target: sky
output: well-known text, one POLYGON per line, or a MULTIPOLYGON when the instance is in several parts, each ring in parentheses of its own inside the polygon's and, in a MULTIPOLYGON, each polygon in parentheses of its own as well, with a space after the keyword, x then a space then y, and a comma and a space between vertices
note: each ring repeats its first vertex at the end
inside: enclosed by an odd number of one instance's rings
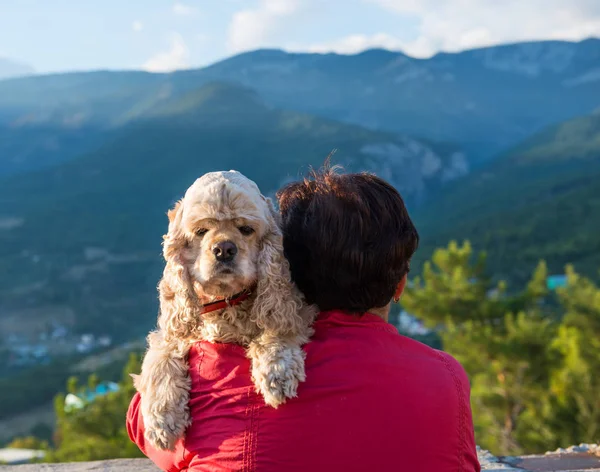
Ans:
POLYGON ((335 52, 349 54, 376 47, 399 50, 416 57, 428 57, 439 51, 454 51, 509 42, 549 39, 578 40, 593 36, 600 37, 600 0, 128 0, 0 0, 0 56, 30 65, 39 73, 80 70, 113 69, 142 69, 159 72, 204 66, 240 52, 262 48, 279 48, 290 51, 335 52))

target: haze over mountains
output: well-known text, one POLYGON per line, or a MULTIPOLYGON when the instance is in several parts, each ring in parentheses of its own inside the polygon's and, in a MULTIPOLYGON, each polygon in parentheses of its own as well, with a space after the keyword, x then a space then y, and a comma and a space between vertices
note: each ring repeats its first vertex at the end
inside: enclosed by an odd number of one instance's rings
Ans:
POLYGON ((401 190, 420 228, 423 242, 419 260, 427 257, 434 246, 446 244, 449 238, 470 237, 477 248, 489 250, 494 273, 519 281, 543 256, 555 272, 566 262, 575 262, 584 273, 597 274, 599 205, 600 129, 595 111, 600 107, 600 40, 592 39, 576 43, 552 41, 501 46, 416 60, 396 51, 373 50, 352 56, 288 53, 266 50, 242 54, 203 69, 164 74, 140 72, 86 72, 0 80, 0 316, 17 316, 27 310, 69 309, 86 315, 77 317, 77 330, 106 330, 124 338, 147 331, 156 314, 155 286, 161 270, 160 237, 166 228, 165 211, 200 174, 212 170, 236 168, 255 180, 265 193, 272 193, 283 183, 322 163, 332 149, 339 149, 334 159, 352 170, 370 170, 393 182, 401 190))
POLYGON ((14 77, 20 77, 30 75, 34 73, 34 70, 31 66, 0 57, 0 79, 4 79, 14 77))
POLYGON ((352 56, 332 54, 291 54, 275 50, 262 50, 239 55, 202 69, 176 72, 172 74, 151 74, 140 72, 96 72, 45 76, 0 82, 0 109, 5 121, 68 127, 96 126, 103 127, 119 125, 140 116, 167 101, 213 81, 240 83, 253 89, 268 103, 275 107, 305 112, 368 127, 421 136, 432 140, 459 142, 474 160, 489 158, 550 124, 591 112, 597 104, 593 98, 600 95, 600 39, 590 39, 578 43, 554 41, 508 45, 449 54, 441 53, 429 59, 415 59, 398 52, 371 50, 352 56))

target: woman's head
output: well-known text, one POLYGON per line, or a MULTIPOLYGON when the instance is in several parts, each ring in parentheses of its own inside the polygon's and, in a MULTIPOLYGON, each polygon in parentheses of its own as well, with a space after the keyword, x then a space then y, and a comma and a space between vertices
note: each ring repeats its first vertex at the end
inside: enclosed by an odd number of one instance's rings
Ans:
POLYGON ((370 309, 382 307, 389 303, 399 283, 408 272, 410 260, 418 245, 418 235, 399 193, 385 181, 371 174, 337 174, 334 170, 328 169, 313 175, 301 182, 292 183, 281 190, 278 195, 281 212, 285 254, 289 261, 293 279, 310 303, 316 304, 321 310, 339 309, 356 313, 363 313, 370 309))

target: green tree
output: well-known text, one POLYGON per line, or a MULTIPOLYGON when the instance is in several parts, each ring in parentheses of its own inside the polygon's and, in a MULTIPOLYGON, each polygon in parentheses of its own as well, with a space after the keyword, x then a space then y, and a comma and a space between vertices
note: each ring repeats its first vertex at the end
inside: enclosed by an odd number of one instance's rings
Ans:
POLYGON ((538 416, 530 414, 539 409, 539 398, 547 395, 555 351, 551 347, 558 326, 553 317, 547 317, 542 311, 545 305, 539 302, 548 294, 545 287, 546 269, 543 263, 539 265, 526 289, 518 293, 508 294, 505 282, 493 282, 485 273, 485 253, 475 255, 468 241, 461 245, 451 241, 448 248, 435 250, 431 262, 426 263, 422 273, 406 291, 402 303, 406 310, 423 320, 426 325, 438 329, 445 350, 457 358, 469 373, 472 385, 472 401, 477 440, 480 445, 500 454, 512 454, 535 450, 547 450, 548 444, 542 444, 545 425, 539 424, 538 416), (540 437, 531 437, 531 429, 542 432, 540 437))
POLYGON ((98 386, 100 382, 98 376, 95 374, 91 374, 88 378, 88 389, 91 391, 95 391, 98 386))
MULTIPOLYGON (((139 372, 140 368, 139 356, 132 354, 124 370, 123 378, 119 385, 119 391, 111 393, 88 402, 81 408, 65 411, 65 395, 56 395, 55 402, 55 408, 57 419, 57 425, 54 437, 55 448, 48 451, 45 461, 52 462, 85 461, 115 458, 144 457, 137 447, 129 440, 126 429, 125 418, 129 403, 135 391, 129 373, 139 372)), ((94 387, 98 385, 99 379, 93 375, 88 380, 88 387, 94 387)), ((83 389, 78 389, 75 382, 69 381, 68 385, 69 389, 75 388, 74 393, 81 393, 83 389)))
POLYGON ((559 299, 564 310, 564 317, 557 335, 552 345, 560 360, 552 370, 551 389, 552 398, 548 402, 563 420, 560 426, 560 436, 571 443, 598 441, 600 437, 600 353, 600 288, 590 280, 577 274, 572 267, 567 267, 568 286, 559 290, 559 299))
POLYGON ((73 394, 75 394, 78 390, 78 381, 77 377, 73 376, 69 377, 69 378, 67 382, 67 392, 73 394))
POLYGON ((7 448, 26 449, 44 450, 48 449, 48 443, 36 437, 30 436, 22 437, 16 438, 8 444, 7 448))

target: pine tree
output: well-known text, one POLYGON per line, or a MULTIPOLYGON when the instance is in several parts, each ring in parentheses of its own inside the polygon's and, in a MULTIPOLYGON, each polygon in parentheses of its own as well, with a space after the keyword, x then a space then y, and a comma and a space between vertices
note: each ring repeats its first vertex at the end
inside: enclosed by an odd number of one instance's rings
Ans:
POLYGON ((566 288, 559 289, 559 299, 564 310, 564 316, 557 336, 552 345, 560 360, 552 371, 551 392, 552 396, 550 402, 565 420, 560 426, 558 436, 565 442, 569 441, 573 443, 599 441, 600 435, 600 288, 590 280, 579 275, 569 265, 566 269, 568 283, 566 288))
POLYGON ((523 292, 508 295, 506 285, 503 281, 493 283, 485 272, 485 254, 474 255, 468 241, 461 246, 452 241, 447 248, 435 251, 431 261, 425 264, 422 277, 416 279, 406 291, 402 303, 406 310, 420 318, 430 327, 438 329, 442 340, 443 349, 453 355, 465 368, 471 379, 473 409, 477 440, 480 445, 500 454, 513 454, 542 448, 535 439, 529 436, 533 422, 528 414, 538 407, 539 398, 548 390, 552 360, 550 347, 557 328, 556 323, 541 312, 540 299, 547 295, 545 286, 546 272, 545 264, 541 263, 534 273, 531 281, 523 292))

